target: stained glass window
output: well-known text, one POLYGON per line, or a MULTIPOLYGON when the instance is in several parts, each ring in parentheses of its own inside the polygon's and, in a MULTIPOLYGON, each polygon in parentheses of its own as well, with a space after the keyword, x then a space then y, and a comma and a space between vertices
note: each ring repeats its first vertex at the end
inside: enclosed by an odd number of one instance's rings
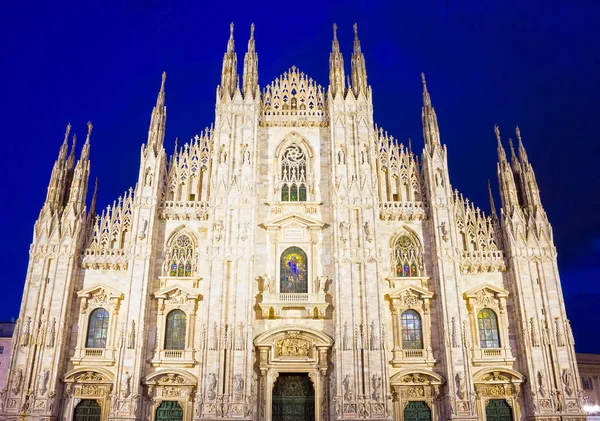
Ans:
POLYGON ((497 317, 494 311, 487 308, 485 308, 478 312, 478 322, 480 342, 480 348, 500 348, 500 344, 497 317))
POLYGON ((108 331, 109 317, 108 311, 102 308, 98 308, 91 312, 89 317, 88 330, 87 335, 86 348, 106 348, 106 344, 108 331))
POLYGON ((171 311, 167 316, 166 320, 165 343, 165 350, 181 350, 185 349, 187 317, 185 313, 181 310, 176 309, 171 311))
POLYGON ((407 310, 401 314, 402 344, 402 349, 423 349, 422 328, 420 315, 414 310, 407 310))
POLYGON ((192 276, 192 262, 194 251, 192 240, 186 235, 180 235, 175 241, 172 247, 170 255, 169 275, 177 277, 188 277, 192 276))
POLYGON ((421 258, 420 254, 414 240, 409 235, 405 234, 398 238, 395 243, 393 257, 393 264, 395 276, 400 277, 410 277, 419 276, 418 267, 418 263, 421 258))
POLYGON ((308 293, 307 272, 307 257, 303 250, 297 247, 290 247, 284 251, 281 257, 280 268, 280 293, 308 293))
POLYGON ((307 174, 307 163, 306 154, 299 145, 292 143, 284 152, 282 157, 281 172, 281 201, 307 201, 307 182, 306 178, 307 174))

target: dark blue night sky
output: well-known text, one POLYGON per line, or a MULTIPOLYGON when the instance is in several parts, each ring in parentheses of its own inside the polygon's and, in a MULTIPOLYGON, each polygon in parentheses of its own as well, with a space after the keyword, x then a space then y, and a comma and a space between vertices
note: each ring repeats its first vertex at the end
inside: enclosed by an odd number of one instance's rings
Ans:
POLYGON ((105 207, 137 181, 140 145, 146 140, 150 114, 159 87, 161 71, 166 70, 167 136, 165 145, 170 154, 176 137, 186 141, 214 120, 215 95, 231 21, 235 23, 236 48, 240 71, 252 21, 256 24, 256 40, 259 59, 259 83, 264 86, 294 64, 326 87, 328 83, 328 61, 334 21, 339 25, 338 33, 348 72, 352 43, 352 25, 356 20, 367 63, 368 80, 373 89, 375 122, 402 141, 413 138, 413 149, 422 149, 420 72, 425 72, 439 120, 442 142, 448 146, 451 183, 485 211, 489 210, 486 181, 490 178, 497 194, 495 123, 499 125, 504 139, 514 135, 514 126, 519 125, 540 186, 542 200, 553 227, 568 314, 573 326, 578 352, 600 352, 600 311, 600 178, 599 174, 600 54, 600 2, 578 0, 559 2, 470 0, 466 1, 264 2, 181 2, 133 0, 114 5, 103 2, 9 2, 2 7, 1 98, 0 124, 2 139, 0 193, 0 220, 4 222, 0 252, 3 293, 0 320, 18 316, 33 226, 43 202, 50 173, 68 122, 83 141, 88 119, 95 124, 91 141, 92 178, 99 177, 99 208, 105 207))

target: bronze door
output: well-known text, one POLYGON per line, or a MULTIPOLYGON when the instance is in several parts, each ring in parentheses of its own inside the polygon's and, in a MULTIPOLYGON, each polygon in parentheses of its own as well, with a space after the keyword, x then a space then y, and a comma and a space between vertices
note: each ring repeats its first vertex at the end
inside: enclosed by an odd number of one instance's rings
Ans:
POLYGON ((505 400, 499 399, 489 401, 486 407, 486 421, 513 421, 512 410, 505 400))
POLYGON ((78 404, 75 409, 74 416, 74 421, 101 421, 101 408, 99 404, 94 400, 88 399, 82 399, 78 404))
POLYGON ((273 389, 272 406, 272 421, 314 421, 315 417, 315 393, 312 383, 307 374, 303 373, 280 373, 273 389))

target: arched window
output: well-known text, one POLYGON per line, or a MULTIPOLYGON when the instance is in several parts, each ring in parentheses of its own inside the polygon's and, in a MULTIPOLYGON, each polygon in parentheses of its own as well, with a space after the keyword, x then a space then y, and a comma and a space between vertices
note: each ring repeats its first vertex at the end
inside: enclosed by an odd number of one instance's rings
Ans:
POLYGON ((400 277, 406 277, 419 276, 418 269, 420 257, 420 254, 414 240, 408 234, 404 234, 397 239, 394 246, 394 255, 393 264, 395 276, 400 277))
POLYGON ((487 308, 481 309, 478 314, 478 322, 480 342, 480 348, 500 348, 500 344, 498 326, 497 317, 494 311, 487 308))
POLYGON ((401 318, 402 340, 402 349, 423 349, 423 340, 420 314, 414 310, 407 310, 402 313, 401 318))
POLYGON ((300 146, 293 142, 283 153, 281 163, 281 201, 287 201, 294 202, 307 200, 307 159, 306 154, 300 146))
POLYGON ((165 350, 181 350, 185 349, 187 317, 185 313, 181 310, 175 309, 168 314, 166 319, 165 342, 165 350))
POLYGON ((297 247, 290 247, 283 252, 280 263, 280 293, 308 293, 307 272, 307 257, 303 250, 297 247))
POLYGON ((109 320, 109 312, 103 308, 98 308, 91 312, 89 319, 87 337, 86 348, 106 348, 109 320))
POLYGON ((192 240, 186 235, 179 235, 174 242, 170 254, 170 258, 169 275, 179 277, 188 277, 192 276, 192 265, 194 250, 192 240))

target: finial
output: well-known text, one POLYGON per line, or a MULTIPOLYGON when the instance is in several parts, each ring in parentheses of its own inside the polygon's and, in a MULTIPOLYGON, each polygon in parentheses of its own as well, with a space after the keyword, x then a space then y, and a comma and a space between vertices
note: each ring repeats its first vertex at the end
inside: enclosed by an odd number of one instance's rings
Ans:
POLYGON ((499 128, 498 125, 494 125, 494 129, 499 145, 501 145, 501 141, 499 128))
POLYGON ((164 91, 164 87, 166 79, 166 71, 163 71, 162 76, 161 87, 161 91, 164 91))
POLYGON ((518 139, 520 140, 521 138, 520 130, 518 126, 516 126, 516 130, 515 128, 516 134, 518 139))
POLYGON ((88 121, 87 125, 88 127, 87 139, 89 139, 90 138, 93 127, 92 123, 90 122, 92 121, 88 121))
POLYGON ((333 26, 333 37, 336 42, 337 40, 337 31, 338 27, 336 23, 334 23, 333 26))
POLYGON ((515 150, 514 149, 513 142, 512 138, 509 138, 509 145, 511 153, 511 159, 515 160, 516 158, 515 150))
POLYGON ((64 142, 65 143, 67 143, 67 140, 70 133, 71 127, 70 123, 68 123, 66 127, 64 142))
POLYGON ((255 26, 253 22, 251 25, 251 38, 252 40, 254 38, 254 34, 255 26))
POLYGON ((234 24, 232 21, 230 24, 230 39, 233 39, 234 29, 234 24))
POLYGON ((423 100, 424 106, 431 106, 431 100, 427 87, 426 82, 425 75, 422 71, 421 76, 423 87, 423 100))
POLYGON ((356 21, 353 26, 354 31, 355 39, 358 39, 358 27, 356 21))
POLYGON ((422 72, 421 75, 422 82, 424 87, 426 88, 426 80, 424 72, 422 72))

